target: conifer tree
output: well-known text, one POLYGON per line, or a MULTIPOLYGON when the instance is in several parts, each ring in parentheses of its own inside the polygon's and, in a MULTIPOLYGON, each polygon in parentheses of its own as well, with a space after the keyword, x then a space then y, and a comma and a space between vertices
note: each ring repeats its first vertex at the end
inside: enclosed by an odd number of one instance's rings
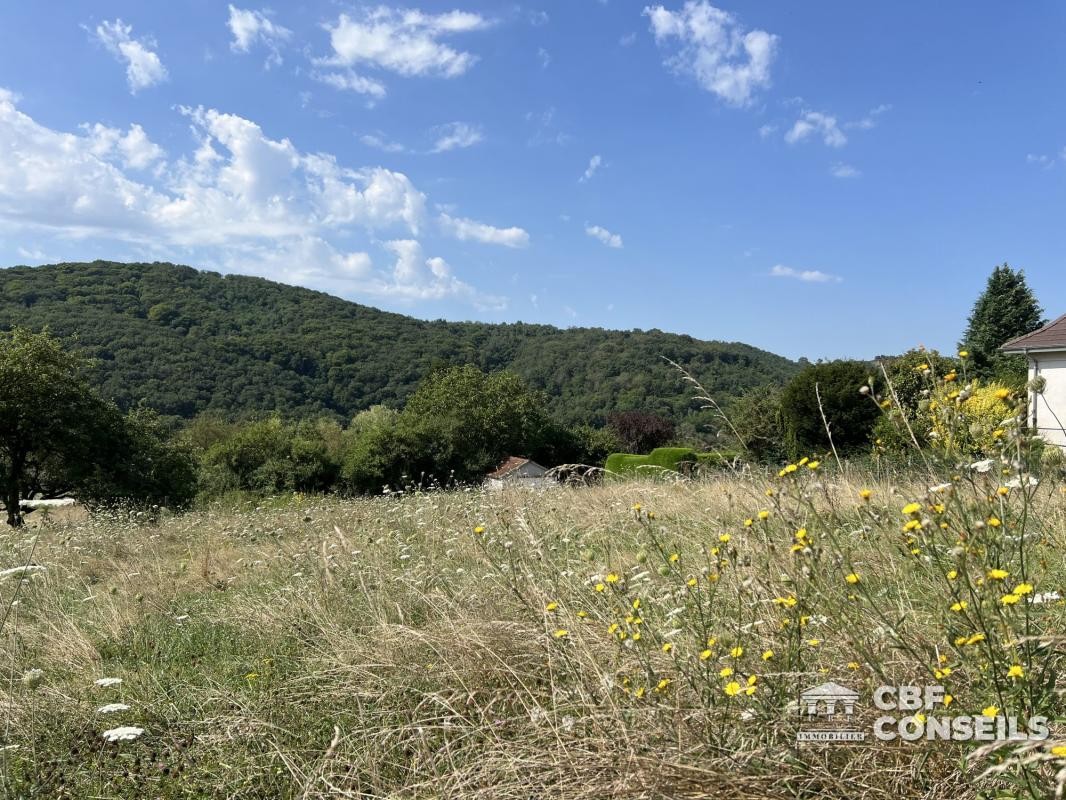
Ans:
POLYGON ((999 347, 1010 340, 1038 329, 1044 324, 1042 311, 1021 270, 1015 270, 1005 263, 994 269, 983 292, 974 305, 959 349, 968 351, 975 374, 986 379, 994 377, 1016 383, 1024 382, 1026 371, 1025 358, 999 353, 999 347))

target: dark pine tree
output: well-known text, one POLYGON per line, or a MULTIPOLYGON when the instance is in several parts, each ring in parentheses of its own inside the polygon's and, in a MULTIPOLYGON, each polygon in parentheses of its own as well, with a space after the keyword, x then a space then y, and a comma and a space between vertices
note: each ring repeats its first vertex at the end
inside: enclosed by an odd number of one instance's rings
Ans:
POLYGON ((968 350, 975 374, 986 379, 994 378, 1014 383, 1024 382, 1026 371, 1024 357, 1001 354, 998 348, 1007 341, 1038 329, 1044 324, 1043 312, 1027 283, 1022 270, 1014 270, 1005 263, 994 269, 988 280, 987 286, 974 305, 960 348, 968 350))

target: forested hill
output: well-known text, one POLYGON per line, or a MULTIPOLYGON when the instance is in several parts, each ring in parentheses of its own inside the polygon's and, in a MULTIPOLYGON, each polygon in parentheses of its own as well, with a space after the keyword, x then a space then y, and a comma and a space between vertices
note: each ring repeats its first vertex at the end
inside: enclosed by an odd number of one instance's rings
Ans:
POLYGON ((422 377, 436 366, 471 363, 487 371, 510 368, 547 392, 560 422, 600 423, 609 411, 635 408, 663 413, 680 420, 692 411, 691 390, 660 357, 665 355, 690 369, 718 399, 727 401, 747 388, 781 382, 798 370, 793 361, 743 344, 711 342, 655 331, 611 331, 593 328, 560 329, 546 325, 431 322, 382 311, 313 291, 246 276, 223 275, 165 263, 131 264, 98 262, 0 269, 0 327, 48 328, 59 337, 76 337, 78 347, 96 360, 97 378, 103 394, 127 407, 142 400, 164 414, 189 417, 209 409, 233 416, 268 410, 291 416, 330 412, 346 418, 373 404, 400 405, 422 377))

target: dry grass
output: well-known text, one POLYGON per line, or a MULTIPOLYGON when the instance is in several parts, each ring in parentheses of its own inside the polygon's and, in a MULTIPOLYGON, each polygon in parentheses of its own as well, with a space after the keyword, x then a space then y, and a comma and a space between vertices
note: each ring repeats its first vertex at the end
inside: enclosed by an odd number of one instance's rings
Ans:
MULTIPOLYGON (((234 510, 208 510, 151 523, 104 517, 43 527, 33 559, 48 568, 26 581, 1 637, 0 797, 190 797, 619 798, 976 797, 981 790, 1051 795, 1062 765, 1043 750, 1023 781, 1015 770, 978 780, 1002 750, 960 767, 971 743, 795 745, 793 700, 804 687, 834 678, 867 692, 883 680, 926 684, 937 653, 949 653, 958 708, 971 710, 989 702, 982 669, 951 650, 943 586, 899 545, 900 506, 925 494, 927 487, 845 478, 787 488, 768 500, 761 478, 735 476, 701 483, 632 483, 545 492, 447 493, 350 501, 298 498, 234 510), (795 590, 809 607, 802 636, 784 629, 772 597, 795 590), (754 696, 727 697, 717 670, 731 664, 759 681, 754 696), (801 521, 824 544, 803 563, 789 549, 801 521), (137 740, 106 745, 100 733, 121 724, 145 728, 137 740), (852 569, 863 575, 863 597, 851 601, 841 576, 852 569), (627 625, 621 607, 640 597, 642 622, 627 625), (643 635, 637 643, 606 631, 611 621, 643 635), (742 526, 760 508, 772 509, 770 520, 742 526), (711 657, 699 659, 709 633, 719 640, 711 657), (22 682, 31 667, 44 670, 39 686, 22 682), (128 710, 104 716, 96 708, 117 701, 128 710), (612 571, 621 579, 600 593, 594 587, 612 571), (94 678, 122 677, 118 687, 97 688, 94 678), (863 484, 875 492, 869 504, 857 499, 863 484)), ((1040 592, 1066 588, 1063 560, 1066 506, 1057 487, 1046 485, 1033 500, 1029 525, 1041 534, 1030 553, 1040 592)), ((1050 603, 1029 624, 1054 685, 1039 697, 1061 697, 1061 644, 1047 634, 1066 629, 1063 605, 1050 603)), ((0 534, 0 569, 24 563, 36 531, 0 534)), ((0 584, 5 604, 18 584, 10 578, 0 584)))

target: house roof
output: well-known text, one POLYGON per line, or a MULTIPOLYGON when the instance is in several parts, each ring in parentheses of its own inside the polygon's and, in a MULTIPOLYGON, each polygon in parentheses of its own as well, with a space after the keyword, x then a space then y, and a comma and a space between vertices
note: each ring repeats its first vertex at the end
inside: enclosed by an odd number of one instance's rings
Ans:
POLYGON ((486 477, 499 479, 504 477, 514 471, 529 463, 534 463, 530 459, 511 456, 504 460, 502 464, 494 471, 488 474, 486 477))
POLYGON ((1029 350, 1066 350, 1066 314, 1040 328, 1040 329, 1008 341, 1000 347, 1000 351, 1007 352, 1019 353, 1029 350))

